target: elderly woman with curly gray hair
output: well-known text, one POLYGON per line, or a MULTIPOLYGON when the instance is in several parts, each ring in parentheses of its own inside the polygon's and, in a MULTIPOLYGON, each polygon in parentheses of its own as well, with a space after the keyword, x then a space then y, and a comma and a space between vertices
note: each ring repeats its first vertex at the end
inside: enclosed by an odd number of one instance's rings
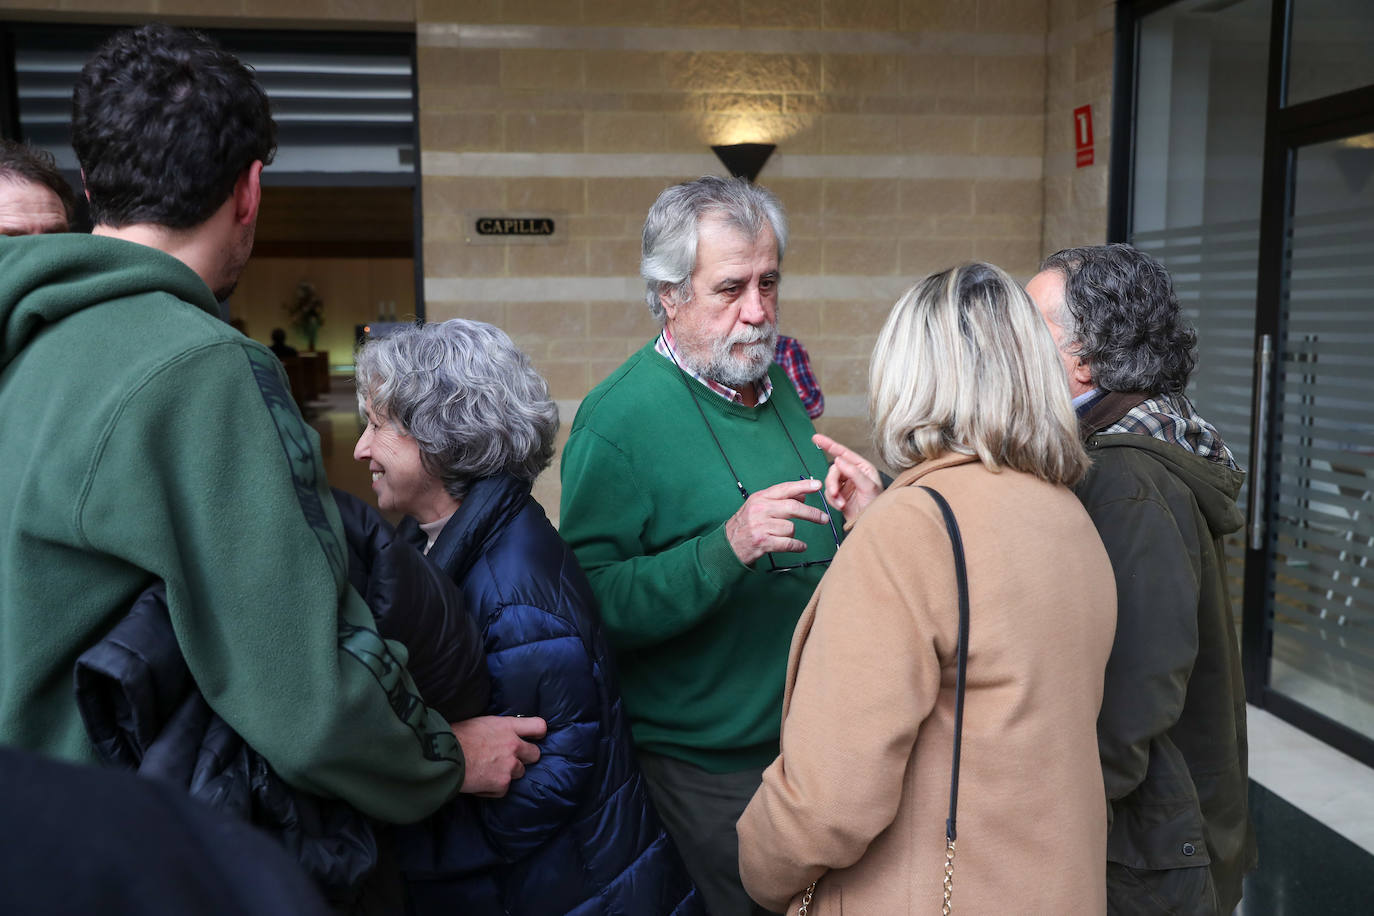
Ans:
POLYGON ((504 332, 480 321, 456 320, 407 328, 365 345, 356 356, 357 399, 367 422, 354 454, 368 465, 381 509, 406 515, 396 534, 412 540, 460 586, 483 635, 491 681, 491 714, 541 717, 548 723, 541 756, 501 799, 457 799, 424 823, 398 831, 397 842, 411 912, 492 914, 701 913, 697 893, 651 805, 633 756, 631 740, 592 592, 575 558, 531 495, 531 484, 552 458, 559 416, 544 380, 504 332))

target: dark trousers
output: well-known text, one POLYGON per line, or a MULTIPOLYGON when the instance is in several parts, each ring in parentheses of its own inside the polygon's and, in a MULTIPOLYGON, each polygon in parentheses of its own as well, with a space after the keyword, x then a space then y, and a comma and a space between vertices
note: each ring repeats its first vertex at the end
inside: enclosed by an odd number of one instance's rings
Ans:
POLYGON ((738 868, 738 843, 736 823, 761 782, 762 768, 714 775, 686 761, 641 751, 639 761, 654 804, 668 832, 676 844, 689 873, 703 897, 710 916, 763 916, 768 913, 749 898, 742 886, 738 868))

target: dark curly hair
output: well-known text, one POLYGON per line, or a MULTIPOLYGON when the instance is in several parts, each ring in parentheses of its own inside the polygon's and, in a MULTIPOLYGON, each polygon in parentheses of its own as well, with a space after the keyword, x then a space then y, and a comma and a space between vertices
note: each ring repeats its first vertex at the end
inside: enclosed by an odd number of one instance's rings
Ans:
POLYGON ((119 32, 110 38, 83 68, 73 96, 73 147, 82 166, 93 222, 114 227, 147 222, 179 230, 204 223, 229 196, 240 174, 255 161, 270 162, 276 149, 276 131, 266 94, 245 66, 201 33, 156 24, 119 32))
POLYGON ((59 198, 69 226, 77 219, 77 201, 71 186, 58 169, 53 155, 48 151, 22 143, 0 138, 0 178, 40 185, 49 189, 59 198))
POLYGON ((1069 333, 1071 351, 1090 367, 1095 385, 1107 391, 1182 394, 1197 361, 1197 333, 1183 314, 1168 272, 1157 259, 1126 244, 1064 249, 1046 258, 1040 269, 1056 271, 1065 278, 1065 312, 1057 323, 1069 333))

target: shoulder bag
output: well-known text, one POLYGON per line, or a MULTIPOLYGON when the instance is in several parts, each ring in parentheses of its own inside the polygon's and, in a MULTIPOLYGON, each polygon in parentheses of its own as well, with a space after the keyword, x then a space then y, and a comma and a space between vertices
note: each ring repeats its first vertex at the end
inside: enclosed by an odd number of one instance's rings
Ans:
MULTIPOLYGON (((930 494, 940 509, 952 544, 958 593, 959 621, 957 652, 956 696, 949 810, 946 826, 946 858, 944 870, 941 916, 950 916, 952 909, 953 880, 956 837, 956 817, 963 714, 965 694, 969 631, 969 595, 966 567, 962 540, 957 521, 949 504, 939 492, 923 484, 920 488, 930 494)), ((797 916, 809 916, 809 910, 818 882, 812 882, 803 894, 797 916)))

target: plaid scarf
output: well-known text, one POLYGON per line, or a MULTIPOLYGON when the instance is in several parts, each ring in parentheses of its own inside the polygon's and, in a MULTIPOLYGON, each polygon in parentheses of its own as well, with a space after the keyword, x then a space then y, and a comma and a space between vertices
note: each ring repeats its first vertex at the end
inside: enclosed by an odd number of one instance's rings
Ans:
POLYGON ((1239 469, 1239 465, 1215 428, 1198 414, 1190 399, 1184 394, 1173 395, 1098 391, 1086 398, 1076 406, 1083 435, 1129 433, 1145 435, 1177 445, 1194 454, 1233 469, 1239 469))

